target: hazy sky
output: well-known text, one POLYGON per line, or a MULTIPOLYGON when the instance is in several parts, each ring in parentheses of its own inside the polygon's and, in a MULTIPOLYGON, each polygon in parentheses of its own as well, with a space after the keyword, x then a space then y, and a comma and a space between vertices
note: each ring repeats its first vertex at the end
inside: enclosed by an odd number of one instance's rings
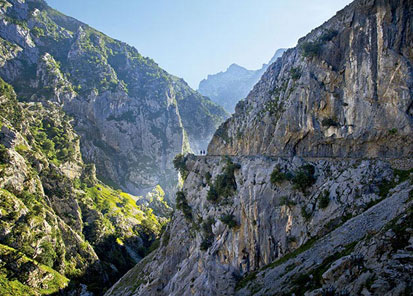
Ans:
POLYGON ((347 0, 115 0, 46 0, 51 6, 90 25, 108 35, 136 47, 141 54, 153 58, 159 65, 170 73, 185 79, 193 88, 197 89, 199 82, 208 75, 225 70, 233 62, 251 69, 260 68, 262 64, 268 62, 278 48, 295 46, 298 39, 327 20, 351 1, 347 0))

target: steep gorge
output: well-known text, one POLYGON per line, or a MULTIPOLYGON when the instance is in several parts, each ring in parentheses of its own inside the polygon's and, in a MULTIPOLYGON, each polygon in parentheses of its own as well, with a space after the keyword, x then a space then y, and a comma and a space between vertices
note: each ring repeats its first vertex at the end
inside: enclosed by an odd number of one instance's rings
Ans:
POLYGON ((20 99, 26 101, 53 101, 62 106, 64 111, 74 118, 74 128, 81 138, 81 148, 84 159, 88 162, 96 164, 98 177, 112 186, 134 194, 145 194, 159 185, 165 190, 169 199, 173 199, 172 194, 178 180, 171 164, 173 157, 178 153, 205 149, 216 128, 228 116, 224 110, 190 88, 183 80, 169 74, 158 66, 152 59, 143 57, 135 48, 107 36, 83 23, 59 13, 51 8, 42 0, 0 0, 0 32, 1 50, 5 53, 0 68, 0 76, 14 87, 20 99))
POLYGON ((269 68, 245 100, 238 104, 234 115, 219 128, 208 147, 208 157, 186 155, 179 167, 187 176, 182 189, 177 195, 177 210, 161 239, 160 248, 134 267, 109 290, 106 295, 344 295, 410 295, 412 290, 413 234, 412 229, 413 189, 413 132, 413 70, 413 2, 409 0, 356 0, 324 24, 299 41, 297 47, 289 50, 269 68))
POLYGON ((169 220, 174 200, 174 191, 178 184, 178 174, 173 168, 172 161, 176 154, 206 148, 216 128, 228 116, 224 110, 190 88, 183 80, 169 74, 149 58, 143 57, 135 48, 109 37, 85 24, 66 16, 51 8, 42 0, 0 0, 0 257, 0 295, 7 295, 101 295, 128 270, 158 246, 160 236, 169 220))

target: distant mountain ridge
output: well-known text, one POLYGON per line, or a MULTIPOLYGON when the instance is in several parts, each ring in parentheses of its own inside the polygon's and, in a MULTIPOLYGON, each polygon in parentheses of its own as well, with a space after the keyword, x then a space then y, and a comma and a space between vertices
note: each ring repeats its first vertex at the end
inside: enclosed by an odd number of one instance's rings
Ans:
POLYGON ((258 82, 262 75, 272 63, 274 63, 287 49, 278 49, 267 65, 263 64, 262 68, 255 70, 250 70, 235 63, 230 65, 226 71, 210 75, 205 79, 200 82, 198 91, 203 95, 209 97, 214 102, 222 106, 228 113, 234 113, 236 104, 242 99, 244 99, 252 89, 254 85, 258 82))

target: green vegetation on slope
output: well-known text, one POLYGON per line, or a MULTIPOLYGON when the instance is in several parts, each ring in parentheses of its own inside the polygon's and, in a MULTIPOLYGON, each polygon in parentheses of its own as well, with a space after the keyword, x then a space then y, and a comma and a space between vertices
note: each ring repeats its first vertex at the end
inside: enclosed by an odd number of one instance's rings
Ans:
MULTIPOLYGON (((6 66, 0 68, 1 75, 15 87, 21 101, 53 101, 64 107, 65 111, 76 119, 72 122, 82 139, 82 148, 94 153, 84 153, 85 161, 95 163, 99 179, 114 187, 133 192, 139 192, 143 189, 156 186, 155 179, 167 191, 166 198, 170 198, 178 180, 176 173, 170 168, 171 156, 181 151, 190 152, 190 146, 205 146, 208 138, 219 124, 228 116, 223 109, 190 88, 184 80, 171 75, 161 68, 151 59, 143 56, 133 47, 109 37, 85 24, 51 9, 45 1, 25 1, 9 7, 4 14, 11 22, 2 25, 0 42, 0 52, 4 52, 6 66), (142 129, 136 127, 136 121, 143 121, 150 132, 145 135, 145 144, 140 143, 142 129), (10 23, 18 23, 21 28, 25 28, 26 38, 14 38, 16 28, 10 23), (13 58, 14 51, 22 51, 17 64, 13 58), (182 134, 183 140, 177 140, 176 136, 182 134), (13 75, 3 69, 13 69, 13 75), (171 106, 177 109, 170 114, 171 106), (97 100, 90 100, 91 96, 97 100), (95 120, 89 120, 96 116, 95 120)), ((64 142, 56 143, 52 137, 45 137, 47 126, 38 124, 39 136, 44 143, 43 149, 56 165, 71 154, 64 142)))
POLYGON ((5 245, 0 244, 0 256, 2 260, 0 264, 0 295, 26 296, 27 295, 49 295, 57 292, 66 287, 69 281, 68 279, 49 267, 41 264, 29 258, 22 253, 5 245), (33 270, 37 277, 43 279, 39 285, 34 287, 30 287, 24 283, 30 280, 25 272, 28 270, 33 270))
POLYGON ((215 179, 213 184, 210 185, 210 190, 208 191, 207 198, 210 202, 215 203, 225 200, 229 197, 233 195, 237 188, 235 177, 235 171, 241 168, 239 164, 234 164, 229 157, 225 159, 226 164, 224 168, 223 173, 218 175, 215 179))
MULTIPOLYGON (((0 121, 6 128, 1 130, 0 157, 0 227, 0 243, 3 249, 9 252, 0 252, 0 280, 2 288, 0 294, 20 295, 51 294, 64 287, 68 292, 80 283, 87 284, 89 290, 99 295, 143 257, 153 250, 167 220, 166 218, 158 218, 147 205, 136 205, 139 198, 111 188, 97 181, 93 165, 84 165, 79 150, 79 137, 75 134, 67 116, 52 103, 18 103, 12 88, 0 78, 0 121), (14 257, 20 262, 18 271, 13 272, 14 257), (11 249, 21 257, 10 256, 11 249)), ((159 207, 164 206, 162 189, 160 188, 151 193, 150 204, 157 202, 159 207)))

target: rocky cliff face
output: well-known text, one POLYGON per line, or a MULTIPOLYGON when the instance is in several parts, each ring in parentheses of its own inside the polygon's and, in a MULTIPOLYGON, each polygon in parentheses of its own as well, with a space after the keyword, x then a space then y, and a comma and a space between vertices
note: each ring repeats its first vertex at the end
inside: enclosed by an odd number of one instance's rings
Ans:
POLYGON ((88 295, 92 292, 99 295, 142 258, 147 254, 153 242, 159 237, 161 230, 167 219, 154 215, 150 205, 158 215, 167 215, 171 211, 162 199, 162 192, 154 192, 146 198, 136 197, 110 188, 96 180, 94 165, 85 165, 80 152, 79 137, 74 131, 71 124, 72 120, 54 103, 19 103, 11 86, 0 80, 0 295, 35 295, 56 293, 61 290, 68 295, 88 295))
POLYGON ((297 48, 289 50, 270 67, 245 101, 238 104, 236 113, 218 130, 209 146, 209 157, 186 156, 179 168, 187 175, 182 191, 177 193, 177 211, 162 238, 160 248, 132 269, 108 291, 107 295, 409 295, 412 290, 413 233, 412 228, 413 191, 412 128, 412 1, 399 0, 385 1, 358 0, 351 4, 322 26, 300 40, 297 48))
POLYGON ((298 295, 312 291, 310 295, 322 295, 322 290, 334 286, 337 292, 348 290, 351 295, 359 295, 363 289, 377 295, 411 290, 410 278, 413 273, 404 269, 405 263, 413 259, 411 252, 413 237, 411 231, 413 184, 410 174, 412 170, 395 170, 390 163, 377 160, 314 160, 270 158, 261 156, 244 156, 230 158, 210 157, 188 157, 186 164, 189 174, 183 189, 180 211, 176 213, 161 240, 160 248, 127 273, 121 280, 108 291, 107 295, 253 295, 289 295, 294 292, 298 295), (355 257, 360 255, 363 265, 358 269, 355 257), (388 261, 382 261, 380 257, 383 253, 388 254, 388 261), (389 266, 395 272, 388 274, 383 270, 389 266), (346 271, 352 273, 350 277, 345 276, 346 271), (391 284, 396 277, 397 284, 391 284))
POLYGON ((249 70, 236 64, 232 64, 226 71, 212 75, 208 75, 208 77, 200 82, 198 91, 209 98, 216 103, 224 107, 225 110, 230 113, 234 113, 236 104, 242 99, 244 99, 252 89, 254 85, 258 82, 262 75, 272 63, 276 61, 287 49, 278 49, 268 64, 264 64, 261 69, 255 70, 249 70))
POLYGON ((49 7, 41 0, 1 0, 0 5, 0 43, 2 54, 0 62, 0 75, 4 80, 13 85, 20 98, 27 101, 55 101, 69 114, 74 117, 74 126, 81 139, 81 148, 85 161, 96 163, 98 178, 114 186, 135 194, 147 193, 160 184, 169 194, 176 184, 177 177, 171 166, 171 161, 176 154, 187 151, 205 149, 213 133, 226 116, 225 111, 190 88, 183 80, 170 75, 159 67, 153 60, 141 56, 135 48, 107 36, 72 18, 65 16, 49 7))
POLYGON ((222 125, 211 142, 208 150, 210 154, 251 155, 257 154, 274 155, 381 157, 399 157, 411 155, 413 147, 412 137, 413 121, 413 85, 412 64, 413 60, 412 7, 411 1, 355 1, 323 25, 298 41, 298 47, 289 50, 267 70, 260 81, 246 99, 238 104, 235 115, 222 125))

